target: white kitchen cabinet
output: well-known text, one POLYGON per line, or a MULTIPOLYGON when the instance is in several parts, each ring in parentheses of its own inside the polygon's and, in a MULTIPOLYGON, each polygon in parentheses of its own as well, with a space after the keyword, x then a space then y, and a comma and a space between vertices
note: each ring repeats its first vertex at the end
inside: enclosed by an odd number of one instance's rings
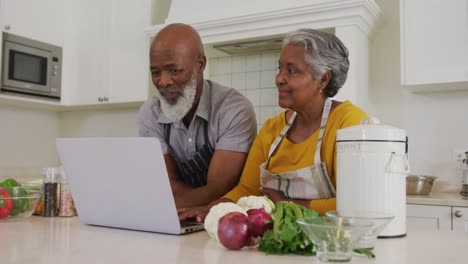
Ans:
POLYGON ((63 47, 63 43, 65 30, 63 23, 66 19, 66 14, 61 10, 65 10, 66 1, 58 0, 42 0, 38 1, 32 0, 0 0, 0 24, 1 30, 7 32, 29 38, 49 43, 63 47))
POLYGON ((3 31, 57 45, 63 47, 62 82, 61 104, 67 106, 74 106, 113 103, 142 102, 148 97, 148 59, 149 39, 144 32, 144 28, 151 24, 151 12, 154 0, 143 0, 139 1, 85 0, 76 1, 72 0, 0 0, 0 26, 3 31))
POLYGON ((149 53, 149 39, 144 33, 144 28, 151 24, 151 1, 147 0, 141 0, 137 1, 112 1, 111 23, 110 34, 110 46, 109 63, 110 67, 109 86, 110 90, 109 99, 112 102, 120 102, 143 101, 147 99, 148 95, 149 53))
POLYGON ((407 229, 441 230, 451 230, 451 207, 443 206, 417 205, 411 204, 407 204, 407 229))
POLYGON ((110 32, 111 0, 105 0, 96 1, 90 0, 81 0, 79 1, 69 1, 66 11, 70 14, 68 28, 69 30, 66 36, 63 58, 62 95, 62 103, 66 105, 76 105, 95 104, 99 103, 98 97, 102 103, 104 97, 108 97, 109 93, 109 74, 110 76, 109 57, 110 44, 109 37, 110 32))
POLYGON ((149 40, 145 35, 143 29, 151 23, 151 0, 138 1, 86 0, 70 1, 69 10, 71 15, 70 32, 67 36, 66 43, 69 50, 64 52, 64 79, 66 83, 63 88, 63 98, 62 102, 66 105, 84 105, 106 103, 118 103, 144 101, 148 95, 148 56, 149 40))
POLYGON ((400 0, 401 69, 401 85, 411 86, 424 85, 428 90, 439 86, 441 90, 453 87, 457 89, 467 88, 468 74, 468 0, 400 0))
POLYGON ((444 230, 463 231, 468 233, 468 207, 444 206, 423 205, 415 204, 407 204, 407 229, 414 229, 437 230, 444 230))
POLYGON ((468 208, 466 207, 452 207, 452 218, 453 222, 452 223, 454 232, 455 231, 463 231, 468 233, 468 208))

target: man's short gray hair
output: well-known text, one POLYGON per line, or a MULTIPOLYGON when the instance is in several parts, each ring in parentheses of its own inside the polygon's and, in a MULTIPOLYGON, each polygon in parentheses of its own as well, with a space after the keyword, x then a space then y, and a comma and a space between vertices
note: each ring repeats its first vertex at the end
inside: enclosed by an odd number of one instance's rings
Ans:
POLYGON ((290 44, 301 46, 305 48, 305 63, 309 66, 314 78, 320 80, 327 71, 330 71, 331 75, 331 80, 325 88, 323 93, 328 97, 334 97, 345 82, 347 77, 347 73, 349 68, 348 51, 344 44, 334 35, 323 31, 311 29, 299 29, 288 34, 283 42, 283 46, 290 44))

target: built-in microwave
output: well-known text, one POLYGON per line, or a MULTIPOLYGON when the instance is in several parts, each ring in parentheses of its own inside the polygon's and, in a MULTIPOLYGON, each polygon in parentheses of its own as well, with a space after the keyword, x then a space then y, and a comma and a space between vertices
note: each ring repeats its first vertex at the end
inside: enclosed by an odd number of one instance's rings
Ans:
POLYGON ((3 32, 2 49, 2 71, 0 92, 4 94, 12 94, 24 96, 31 96, 51 99, 56 100, 60 100, 61 90, 62 54, 62 48, 60 47, 9 33, 3 32))

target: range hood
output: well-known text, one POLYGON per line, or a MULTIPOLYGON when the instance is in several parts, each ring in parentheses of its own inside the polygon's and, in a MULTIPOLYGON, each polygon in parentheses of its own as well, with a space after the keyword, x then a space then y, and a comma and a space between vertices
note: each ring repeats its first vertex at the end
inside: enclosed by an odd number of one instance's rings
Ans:
POLYGON ((281 49, 282 42, 282 38, 273 38, 275 39, 270 39, 251 41, 239 42, 223 44, 217 44, 213 45, 214 49, 218 50, 230 55, 242 55, 256 53, 266 52, 273 51, 277 51, 281 49))
POLYGON ((241 4, 237 1, 201 0, 194 1, 184 0, 172 0, 166 23, 152 26, 145 29, 146 34, 150 37, 156 35, 158 31, 168 24, 181 22, 192 25, 199 33, 205 45, 227 45, 245 43, 251 44, 259 41, 271 44, 282 38, 287 32, 301 28, 329 29, 339 27, 353 26, 359 29, 366 35, 370 34, 372 28, 381 11, 375 0, 291 0, 287 1, 269 0, 248 0, 248 4, 241 4))
POLYGON ((154 25, 146 28, 145 32, 149 38, 153 37, 166 25, 179 22, 192 25, 199 33, 205 46, 205 51, 208 57, 216 57, 242 54, 280 48, 280 40, 289 32, 301 28, 328 29, 342 40, 349 50, 351 64, 347 82, 338 95, 338 99, 349 99, 363 107, 367 105, 368 95, 368 38, 377 19, 380 14, 380 8, 375 0, 291 0, 285 1, 271 0, 226 1, 212 0, 172 0, 168 16, 164 24, 154 25))

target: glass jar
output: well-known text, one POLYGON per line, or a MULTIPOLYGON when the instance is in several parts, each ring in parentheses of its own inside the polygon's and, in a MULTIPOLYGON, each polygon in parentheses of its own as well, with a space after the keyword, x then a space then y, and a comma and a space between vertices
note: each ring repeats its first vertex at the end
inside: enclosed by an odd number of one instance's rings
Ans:
POLYGON ((59 216, 64 217, 69 217, 74 216, 76 215, 76 211, 72 197, 71 191, 69 187, 65 173, 62 171, 60 185, 60 199, 59 216))
POLYGON ((43 191, 44 203, 42 216, 49 217, 58 216, 60 199, 60 185, 59 181, 60 177, 59 171, 55 168, 51 167, 44 169, 44 193, 43 191))

